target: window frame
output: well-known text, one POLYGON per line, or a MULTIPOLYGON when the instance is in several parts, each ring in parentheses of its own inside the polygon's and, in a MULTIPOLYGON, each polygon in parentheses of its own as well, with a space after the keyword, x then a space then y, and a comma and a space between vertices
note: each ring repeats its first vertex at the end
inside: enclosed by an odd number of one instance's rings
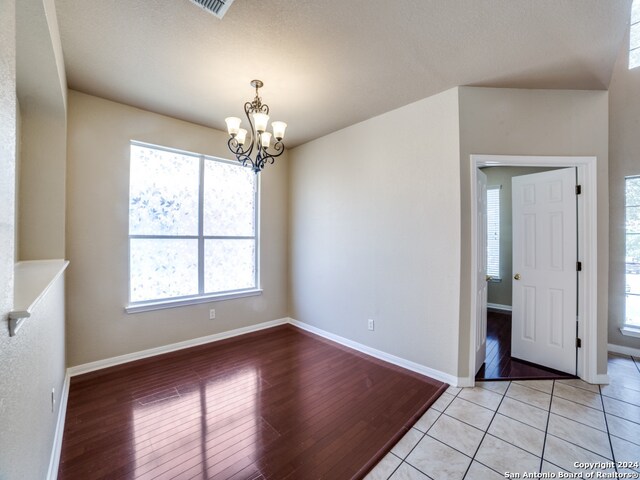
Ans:
POLYGON ((502 281, 500 256, 501 252, 501 240, 500 231, 502 224, 501 212, 502 206, 501 195, 502 189, 502 185, 492 185, 486 187, 487 223, 486 233, 487 237, 486 245, 487 249, 486 256, 487 254, 486 267, 486 275, 492 277, 487 281, 498 283, 502 281), (489 255, 489 191, 497 191, 498 201, 498 239, 497 258, 498 256, 497 267, 498 273, 496 274, 489 273, 489 263, 488 259, 489 255))
MULTIPOLYGON (((625 305, 624 322, 621 330, 623 334, 627 335, 640 337, 640 319, 637 319, 638 324, 628 323, 629 318, 627 314, 628 302, 628 297, 632 295, 640 298, 640 293, 631 293, 627 291, 628 286, 627 281, 628 261, 627 240, 629 233, 627 230, 628 208, 631 207, 640 209, 640 204, 636 205, 629 205, 627 197, 627 185, 630 180, 635 180, 640 182, 640 175, 625 176, 624 216, 625 224, 625 248, 624 252, 625 260, 624 264, 625 270, 625 305)), ((634 235, 640 235, 640 233, 635 233, 634 235)))
MULTIPOLYGON (((197 157, 199 162, 198 209, 198 235, 143 235, 130 233, 130 223, 127 224, 127 275, 127 295, 128 301, 125 307, 126 313, 135 313, 233 299, 261 295, 263 291, 260 282, 260 225, 261 211, 260 204, 261 180, 260 175, 256 175, 256 185, 254 193, 254 236, 234 236, 204 235, 204 203, 205 161, 214 161, 244 168, 237 161, 134 140, 129 141, 129 162, 131 162, 131 147, 135 146, 163 151, 188 156, 197 157), (131 302, 131 239, 189 239, 198 241, 198 294, 182 296, 131 302), (205 241, 210 239, 227 239, 231 240, 254 239, 254 252, 255 271, 254 286, 248 288, 219 292, 205 293, 204 265, 205 255, 205 241)), ((127 207, 130 203, 130 189, 127 201, 127 207)), ((129 213, 126 217, 129 223, 129 213)))
POLYGON ((633 0, 631 8, 631 13, 629 27, 629 40, 628 63, 628 70, 634 69, 640 67, 640 63, 632 64, 632 53, 640 50, 640 44, 634 45, 633 46, 632 42, 634 26, 636 29, 640 29, 640 14, 637 14, 638 18, 634 23, 633 20, 633 16, 634 12, 640 11, 640 0, 633 0))

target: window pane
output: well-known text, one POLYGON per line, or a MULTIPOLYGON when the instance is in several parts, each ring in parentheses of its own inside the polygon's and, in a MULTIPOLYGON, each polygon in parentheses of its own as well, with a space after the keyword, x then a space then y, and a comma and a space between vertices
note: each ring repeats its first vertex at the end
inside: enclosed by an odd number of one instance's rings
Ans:
POLYGON ((629 262, 633 263, 640 262, 640 234, 627 234, 626 239, 626 262, 629 263, 629 262))
POLYGON ((630 50, 632 50, 640 47, 640 22, 630 26, 630 50))
POLYGON ((194 239, 130 239, 130 290, 131 302, 145 301, 198 294, 198 241, 194 239))
POLYGON ((230 240, 210 239, 205 241, 205 258, 204 263, 205 293, 230 291, 251 288, 255 287, 255 240, 230 240))
POLYGON ((626 179, 625 196, 625 206, 640 206, 640 177, 632 177, 626 179))
POLYGON ((631 177, 626 179, 625 198, 626 210, 625 208, 626 222, 626 250, 625 254, 626 272, 626 325, 640 326, 640 177, 631 177))
POLYGON ((626 206, 626 234, 635 234, 640 233, 640 207, 634 206, 626 206))
POLYGON ((631 295, 627 294, 626 299, 626 325, 631 326, 640 327, 640 295, 631 295))
POLYGON ((640 48, 638 48, 631 51, 630 50, 629 57, 629 69, 635 68, 640 66, 640 48))
POLYGON ((169 152, 161 150, 132 145, 131 150, 130 182, 129 227, 130 235, 198 235, 199 161, 198 157, 169 152))
POLYGON ((255 236, 255 192, 257 177, 251 169, 236 165, 210 160, 205 160, 204 206, 204 236, 255 236))
POLYGON ((489 187, 487 190, 487 274, 498 279, 500 276, 500 187, 489 187))

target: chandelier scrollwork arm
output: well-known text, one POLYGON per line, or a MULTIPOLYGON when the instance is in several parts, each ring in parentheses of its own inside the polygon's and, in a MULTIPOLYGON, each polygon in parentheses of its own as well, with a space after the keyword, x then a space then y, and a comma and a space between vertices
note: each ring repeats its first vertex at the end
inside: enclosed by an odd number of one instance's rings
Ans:
POLYGON ((255 98, 250 102, 244 103, 244 112, 250 127, 246 130, 240 128, 241 119, 234 117, 225 118, 230 136, 228 143, 228 148, 243 166, 251 166, 254 172, 259 173, 267 163, 273 164, 276 158, 283 154, 285 147, 282 141, 286 127, 286 122, 272 122, 273 134, 267 131, 269 116, 269 106, 263 103, 258 91, 264 84, 259 80, 254 80, 250 83, 256 90, 255 98))

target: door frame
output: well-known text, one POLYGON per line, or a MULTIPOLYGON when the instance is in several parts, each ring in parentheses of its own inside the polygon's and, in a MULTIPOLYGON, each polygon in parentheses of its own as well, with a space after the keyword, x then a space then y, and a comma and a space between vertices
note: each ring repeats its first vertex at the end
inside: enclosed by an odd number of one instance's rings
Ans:
MULTIPOLYGON (((597 375, 597 353, 598 349, 597 318, 597 191, 597 158, 593 156, 543 156, 479 155, 471 154, 471 170, 471 260, 470 265, 476 265, 478 255, 477 246, 477 237, 478 233, 476 192, 477 172, 479 168, 491 166, 540 167, 576 167, 578 183, 582 186, 582 193, 577 196, 578 206, 578 254, 583 266, 578 283, 578 329, 583 347, 578 349, 577 360, 577 368, 578 376, 589 383, 607 383, 607 379, 597 375)), ((477 280, 474 267, 472 268, 471 289, 470 348, 468 385, 475 385, 475 355, 476 334, 477 280)))

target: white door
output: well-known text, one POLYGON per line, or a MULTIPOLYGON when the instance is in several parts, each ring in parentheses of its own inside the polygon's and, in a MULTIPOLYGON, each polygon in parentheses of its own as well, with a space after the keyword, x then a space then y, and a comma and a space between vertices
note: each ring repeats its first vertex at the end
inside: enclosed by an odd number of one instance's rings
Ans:
POLYGON ((577 269, 577 219, 576 168, 567 168, 542 173, 512 177, 513 235, 513 270, 512 357, 565 372, 576 373, 577 269))
POLYGON ((487 279, 486 275, 487 255, 487 177, 482 171, 478 170, 477 175, 476 195, 477 209, 477 240, 476 291, 476 343, 475 347, 476 351, 476 374, 485 361, 486 351, 487 311, 487 279))

